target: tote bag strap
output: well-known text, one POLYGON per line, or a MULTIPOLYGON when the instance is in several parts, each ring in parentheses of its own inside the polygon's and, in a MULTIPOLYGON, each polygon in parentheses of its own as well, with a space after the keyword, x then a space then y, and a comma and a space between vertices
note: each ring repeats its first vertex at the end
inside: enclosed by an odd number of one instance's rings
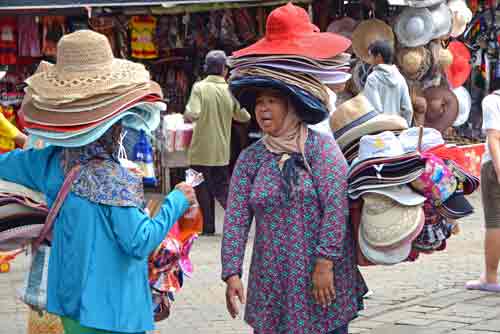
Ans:
POLYGON ((57 196, 55 201, 49 211, 45 221, 44 225, 40 234, 36 240, 32 244, 32 252, 35 253, 39 247, 51 234, 54 221, 65 199, 69 193, 73 182, 79 174, 80 169, 80 165, 75 165, 70 171, 67 175, 61 188, 57 196))

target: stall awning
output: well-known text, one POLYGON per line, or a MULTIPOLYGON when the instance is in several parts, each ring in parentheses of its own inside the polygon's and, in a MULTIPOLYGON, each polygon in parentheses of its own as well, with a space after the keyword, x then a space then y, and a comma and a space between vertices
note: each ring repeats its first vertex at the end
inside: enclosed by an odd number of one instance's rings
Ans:
POLYGON ((227 3, 236 2, 261 2, 263 3, 267 1, 237 0, 225 0, 221 1, 197 0, 135 0, 49 0, 0 0, 0 10, 44 9, 69 8, 94 7, 121 7, 144 6, 162 6, 169 7, 177 5, 202 4, 216 3, 223 2, 227 3))

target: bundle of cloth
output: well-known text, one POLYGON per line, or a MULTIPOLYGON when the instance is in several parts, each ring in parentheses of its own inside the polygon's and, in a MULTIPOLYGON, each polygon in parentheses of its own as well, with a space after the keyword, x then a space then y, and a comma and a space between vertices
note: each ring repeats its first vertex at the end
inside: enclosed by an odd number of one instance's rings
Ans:
POLYGON ((479 180, 463 167, 464 157, 460 149, 452 145, 446 145, 439 131, 431 128, 410 128, 401 132, 398 137, 394 132, 387 131, 374 135, 363 136, 359 142, 359 153, 350 166, 348 178, 348 193, 350 200, 356 204, 351 206, 351 219, 354 225, 358 242, 358 259, 361 264, 393 265, 405 261, 413 261, 422 253, 430 253, 446 249, 446 240, 459 230, 456 220, 469 216, 473 213, 473 208, 464 196, 475 192, 479 185, 479 180))
POLYGON ((166 109, 166 104, 162 102, 162 90, 156 82, 151 81, 149 73, 143 65, 114 57, 110 49, 103 47, 95 47, 99 36, 90 36, 88 31, 80 31, 71 36, 74 42, 66 41, 58 52, 58 63, 41 62, 35 74, 26 80, 27 88, 21 111, 26 123, 27 132, 34 138, 42 141, 46 144, 64 147, 80 147, 93 142, 99 138, 116 123, 120 121, 124 127, 128 127, 149 132, 157 128, 160 122, 160 112, 166 109), (72 52, 76 43, 81 47, 77 38, 84 38, 89 41, 85 50, 76 54, 72 52), (85 57, 91 60, 96 59, 101 60, 99 72, 95 70, 95 64, 89 64, 89 70, 81 65, 85 57))
POLYGON ((48 210, 44 195, 27 188, 21 185, 1 180, 0 181, 0 251, 5 252, 13 251, 22 248, 24 241, 28 238, 36 238, 41 232, 48 210))

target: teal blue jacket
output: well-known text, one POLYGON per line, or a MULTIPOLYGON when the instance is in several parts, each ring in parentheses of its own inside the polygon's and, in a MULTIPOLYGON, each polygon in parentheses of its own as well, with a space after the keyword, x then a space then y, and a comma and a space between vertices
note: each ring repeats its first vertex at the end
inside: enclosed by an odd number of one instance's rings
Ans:
MULTIPOLYGON (((97 204, 71 193, 67 197, 54 224, 48 279, 47 311, 79 321, 82 326, 122 333, 137 333, 154 329, 151 292, 149 287, 147 262, 148 256, 162 241, 172 226, 190 206, 182 191, 175 190, 166 197, 159 213, 152 220, 140 209, 132 207, 119 207, 97 204)), ((0 156, 0 178, 23 185, 45 194, 49 206, 52 205, 64 180, 60 157, 61 148, 49 147, 41 150, 13 151, 0 156)))

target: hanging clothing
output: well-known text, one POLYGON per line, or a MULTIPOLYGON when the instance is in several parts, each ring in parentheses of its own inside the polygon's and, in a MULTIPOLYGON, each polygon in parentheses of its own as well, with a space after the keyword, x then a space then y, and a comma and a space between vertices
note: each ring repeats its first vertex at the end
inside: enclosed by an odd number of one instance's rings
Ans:
POLYGON ((50 57, 56 57, 57 53, 57 44, 62 36, 67 33, 66 21, 66 17, 62 16, 46 16, 42 18, 43 31, 42 42, 42 51, 43 55, 50 57))
POLYGON ((11 65, 17 63, 17 19, 13 16, 5 16, 0 18, 0 64, 5 65, 11 65))
POLYGON ((234 21, 239 23, 236 26, 237 33, 240 38, 245 44, 249 44, 255 41, 256 37, 256 24, 250 15, 249 11, 245 8, 241 8, 234 11, 233 16, 234 14, 234 21))
POLYGON ((91 29, 102 34, 106 36, 109 42, 114 55, 116 56, 118 53, 116 42, 115 33, 115 22, 114 18, 110 17, 94 17, 89 20, 89 25, 91 29))
POLYGON ((132 57, 138 59, 154 59, 158 57, 158 49, 154 41, 155 40, 154 36, 156 32, 157 20, 154 16, 133 16, 130 21, 131 35, 131 41, 132 57))
POLYGON ((40 29, 39 25, 35 16, 22 15, 18 17, 18 35, 19 56, 28 57, 41 57, 41 43, 40 29))

